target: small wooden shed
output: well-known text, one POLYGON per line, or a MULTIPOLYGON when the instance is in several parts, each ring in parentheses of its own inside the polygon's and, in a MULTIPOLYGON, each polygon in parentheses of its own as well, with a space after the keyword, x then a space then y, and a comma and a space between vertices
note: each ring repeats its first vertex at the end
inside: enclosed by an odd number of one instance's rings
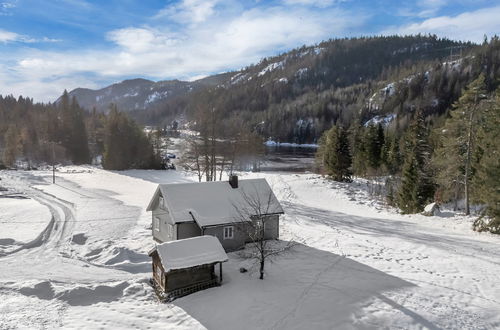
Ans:
POLYGON ((228 260, 227 255, 218 239, 212 236, 200 236, 191 238, 167 242, 158 245, 148 253, 152 258, 153 281, 158 291, 167 298, 171 299, 182 296, 211 287, 220 285, 222 282, 222 263, 228 260), (215 267, 218 263, 219 267, 215 267))

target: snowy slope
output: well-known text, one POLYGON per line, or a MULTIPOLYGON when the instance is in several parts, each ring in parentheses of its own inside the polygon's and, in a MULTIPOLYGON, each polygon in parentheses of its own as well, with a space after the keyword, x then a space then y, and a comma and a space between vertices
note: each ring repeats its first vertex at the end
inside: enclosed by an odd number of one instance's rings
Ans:
MULTIPOLYGON (((152 267, 147 252, 154 245, 150 233, 151 218, 145 209, 158 183, 186 182, 195 180, 193 176, 173 171, 138 171, 111 172, 91 167, 66 167, 57 172, 57 185, 50 184, 50 172, 0 172, 1 181, 48 207, 54 220, 41 230, 46 232, 36 244, 0 257, 0 329, 29 328, 167 328, 190 329, 287 329, 420 328, 479 329, 500 327, 500 285, 497 280, 500 269, 500 239, 493 235, 473 233, 470 229, 470 218, 450 215, 445 218, 400 215, 369 199, 361 181, 351 184, 335 184, 313 174, 246 174, 247 178, 266 177, 286 211, 280 230, 281 239, 300 243, 266 265, 266 280, 259 281, 253 265, 238 253, 230 253, 228 262, 224 264, 224 284, 177 300, 170 304, 158 304, 147 281, 152 267), (250 268, 251 272, 242 274, 237 270, 242 266, 250 268)), ((0 201, 2 210, 11 209, 0 201)), ((19 215, 14 220, 22 221, 23 216, 19 215)), ((31 212, 26 208, 26 219, 31 212)))

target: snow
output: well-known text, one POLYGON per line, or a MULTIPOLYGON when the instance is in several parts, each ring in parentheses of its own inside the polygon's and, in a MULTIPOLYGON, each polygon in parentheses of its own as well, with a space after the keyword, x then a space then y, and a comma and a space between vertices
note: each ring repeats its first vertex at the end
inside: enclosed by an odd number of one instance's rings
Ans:
POLYGON ((270 139, 263 143, 269 147, 286 147, 305 148, 318 148, 318 145, 316 144, 302 144, 283 142, 277 142, 271 139, 270 139))
MULTIPOLYGON (((386 93, 384 94, 388 96, 392 96, 394 95, 396 90, 395 88, 395 84, 396 83, 392 82, 388 84, 382 89, 381 88, 381 92, 386 93)), ((411 80, 411 78, 406 78, 409 79, 411 80)))
POLYGON ((440 213, 438 203, 437 205, 436 201, 425 206, 424 210, 421 214, 429 216, 434 215, 438 216, 440 213))
POLYGON ((315 48, 310 48, 306 50, 301 52, 299 55, 299 57, 303 57, 308 55, 311 54, 318 55, 325 50, 325 48, 319 47, 313 47, 315 48))
POLYGON ((9 249, 13 249, 29 242, 34 242, 42 231, 50 224, 51 218, 51 214, 48 208, 35 200, 27 198, 23 196, 15 195, 0 195, 0 257, 9 249))
POLYGON ((235 75, 231 77, 230 82, 233 85, 237 84, 245 80, 245 79, 248 75, 249 74, 244 74, 240 72, 235 75))
MULTIPOLYGON (((97 328, 131 329, 164 328, 187 329, 333 329, 371 329, 375 328, 416 329, 494 329, 500 327, 499 237, 491 234, 472 232, 471 225, 473 218, 443 208, 441 216, 402 215, 370 195, 369 182, 357 179, 352 183, 335 183, 313 174, 259 173, 241 173, 242 179, 266 178, 286 212, 280 220, 280 245, 295 240, 296 245, 265 264, 265 280, 260 280, 253 260, 244 258, 242 252, 229 253, 224 269, 222 286, 201 291, 166 304, 158 303, 148 280, 151 276, 151 260, 147 253, 154 245, 151 235, 151 216, 145 209, 158 183, 193 182, 196 176, 182 172, 136 170, 116 172, 85 166, 62 167, 56 174, 56 185, 51 184, 51 171, 0 171, 1 186, 15 187, 17 192, 49 208, 55 225, 33 245, 26 244, 23 249, 0 256, 0 328, 92 329, 97 328), (249 269, 248 273, 239 273, 240 266, 249 269)), ((32 212, 22 204, 8 206, 0 199, 2 212, 19 207, 16 220, 27 220, 32 212)), ((0 223, 0 234, 4 229, 5 223, 0 223)))
POLYGON ((370 126, 371 125, 376 125, 381 124, 385 126, 386 126, 396 118, 398 116, 395 114, 388 114, 390 115, 382 116, 378 115, 367 121, 364 125, 366 127, 370 126))
POLYGON ((204 236, 194 237, 175 241, 167 242, 160 244, 155 248, 161 260, 165 272, 168 272, 172 270, 181 269, 220 262, 226 262, 228 258, 220 242, 215 236, 204 236))
POLYGON ((140 94, 136 91, 128 93, 127 93, 122 96, 124 97, 135 97, 139 95, 140 94))
POLYGON ((288 79, 284 77, 283 77, 279 79, 278 82, 287 83, 288 83, 288 79))
POLYGON ((302 78, 306 73, 307 75, 308 69, 309 68, 301 68, 296 71, 295 76, 300 77, 298 78, 302 78))
POLYGON ((161 93, 157 91, 156 91, 153 93, 148 95, 148 96, 144 103, 147 104, 153 103, 160 99, 166 98, 168 95, 168 91, 165 91, 161 93))
POLYGON ((285 61, 282 61, 278 62, 272 63, 268 65, 262 70, 258 73, 258 76, 262 76, 269 72, 271 72, 275 70, 280 68, 280 69, 284 67, 285 61))
MULTIPOLYGON (((256 211, 258 211, 268 214, 282 213, 283 211, 267 182, 265 179, 248 179, 246 180, 239 180, 238 188, 232 188, 227 181, 173 184, 162 184, 158 187, 161 192, 167 206, 172 219, 176 223, 193 221, 193 217, 199 226, 208 226, 241 221, 245 221, 248 219, 240 219, 244 216, 256 215, 256 211), (263 203, 260 211, 255 209, 254 202, 259 202, 263 203)), ((148 211, 153 204, 158 195, 158 189, 149 205, 148 211)))

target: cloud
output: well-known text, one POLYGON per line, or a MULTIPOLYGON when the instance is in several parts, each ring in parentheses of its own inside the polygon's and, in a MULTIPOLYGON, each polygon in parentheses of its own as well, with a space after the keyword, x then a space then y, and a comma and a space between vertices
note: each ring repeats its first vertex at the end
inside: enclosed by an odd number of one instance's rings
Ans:
POLYGON ((7 31, 0 29, 0 42, 7 43, 5 42, 10 42, 19 40, 20 37, 21 36, 17 34, 9 31, 7 31))
POLYGON ((484 35, 492 36, 500 31, 500 6, 485 8, 460 14, 455 16, 441 16, 427 19, 417 23, 413 23, 397 27, 388 28, 381 32, 383 34, 406 34, 429 33, 457 40, 480 42, 483 40, 484 35))
POLYGON ((338 1, 332 0, 283 0, 284 3, 288 5, 296 5, 309 6, 313 6, 323 8, 333 5, 333 4, 338 1))
POLYGON ((0 16, 10 16, 11 14, 10 10, 16 7, 16 2, 12 1, 6 1, 4 2, 0 2, 0 16))
MULTIPOLYGON (((43 92, 30 90, 26 95, 39 96, 41 101, 52 101, 59 96, 64 88, 76 87, 75 82, 63 87, 62 83, 69 81, 66 77, 73 77, 80 83, 99 81, 111 82, 128 77, 144 77, 152 79, 169 79, 173 78, 191 80, 195 77, 239 68, 258 61, 263 57, 306 44, 312 44, 336 35, 343 36, 364 22, 365 17, 336 9, 328 9, 316 11, 301 7, 292 8, 276 6, 268 8, 257 8, 242 10, 235 15, 218 15, 214 12, 209 20, 203 21, 199 19, 196 25, 187 23, 175 30, 165 25, 130 27, 112 30, 106 33, 106 37, 112 44, 111 48, 103 50, 89 49, 90 50, 52 51, 30 50, 17 56, 14 64, 10 66, 11 75, 16 75, 14 87, 26 92, 38 85, 43 92)), ((91 87, 96 84, 85 84, 78 87, 91 87)), ((0 90, 0 94, 9 86, 5 85, 0 90)))
POLYGON ((0 29, 0 42, 5 43, 12 42, 33 43, 42 43, 40 42, 49 43, 58 42, 62 41, 60 39, 56 39, 45 37, 44 37, 40 39, 32 38, 28 36, 18 34, 13 32, 0 29))
POLYGON ((168 18, 175 21, 179 23, 194 24, 200 23, 206 21, 206 19, 213 15, 215 11, 214 8, 219 1, 215 0, 183 0, 178 4, 169 6, 161 10, 154 18, 168 18))

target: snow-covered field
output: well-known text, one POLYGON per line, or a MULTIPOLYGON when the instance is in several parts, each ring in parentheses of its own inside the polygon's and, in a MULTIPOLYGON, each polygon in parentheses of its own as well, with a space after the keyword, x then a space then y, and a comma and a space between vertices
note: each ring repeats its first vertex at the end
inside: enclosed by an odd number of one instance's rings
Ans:
POLYGON ((294 240, 299 243, 266 265, 266 279, 261 281, 248 260, 239 253, 229 253, 230 260, 223 265, 224 285, 180 298, 169 304, 158 304, 148 282, 151 266, 147 253, 154 245, 150 234, 151 218, 145 209, 158 183, 193 181, 194 177, 176 171, 138 171, 111 172, 91 167, 63 167, 57 174, 57 183, 53 186, 49 171, 0 171, 1 186, 28 199, 0 198, 0 329, 36 328, 95 329, 99 328, 136 329, 175 328, 184 329, 372 329, 384 328, 415 329, 491 329, 500 328, 500 237, 472 232, 470 228, 471 219, 445 212, 445 217, 403 216, 370 199, 361 180, 351 184, 332 183, 312 174, 251 173, 243 177, 266 177, 286 211, 279 233, 284 241, 294 240), (249 273, 238 272, 242 266, 251 268, 249 273))

